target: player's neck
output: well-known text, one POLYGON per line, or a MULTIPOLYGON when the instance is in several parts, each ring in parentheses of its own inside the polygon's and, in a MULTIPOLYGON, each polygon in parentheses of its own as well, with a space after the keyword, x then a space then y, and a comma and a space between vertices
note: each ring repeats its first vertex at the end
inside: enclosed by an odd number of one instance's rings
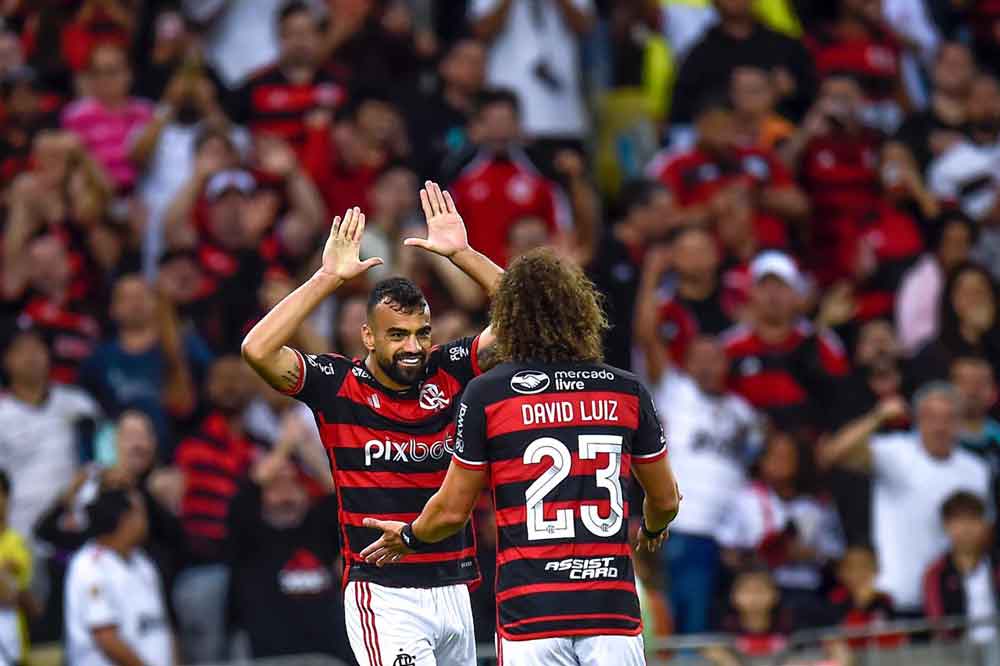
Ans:
POLYGON ((411 388, 411 386, 398 383, 386 374, 375 360, 370 353, 365 359, 364 363, 366 368, 379 384, 393 391, 402 392, 411 388))

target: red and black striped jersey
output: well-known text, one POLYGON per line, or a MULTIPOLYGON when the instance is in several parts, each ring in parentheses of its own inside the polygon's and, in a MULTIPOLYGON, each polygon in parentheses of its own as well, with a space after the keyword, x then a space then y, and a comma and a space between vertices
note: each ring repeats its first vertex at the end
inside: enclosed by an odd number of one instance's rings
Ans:
POLYGON ((465 468, 488 471, 496 508, 497 542, 496 593, 499 635, 511 640, 590 635, 637 635, 642 629, 629 548, 628 513, 632 464, 658 461, 667 453, 664 435, 649 393, 632 374, 604 364, 507 364, 471 382, 460 404, 456 421, 455 464, 465 468))
POLYGON ((479 576, 472 525, 421 553, 408 555, 396 566, 381 568, 365 563, 358 553, 379 537, 380 531, 363 527, 364 517, 411 522, 442 483, 454 452, 454 420, 457 403, 467 384, 480 372, 476 360, 479 338, 465 338, 431 349, 423 381, 405 392, 395 392, 381 385, 366 369, 363 362, 334 354, 298 354, 301 367, 301 381, 290 393, 312 408, 330 461, 339 504, 342 546, 345 562, 345 580, 367 581, 386 586, 425 588, 477 581, 479 576))

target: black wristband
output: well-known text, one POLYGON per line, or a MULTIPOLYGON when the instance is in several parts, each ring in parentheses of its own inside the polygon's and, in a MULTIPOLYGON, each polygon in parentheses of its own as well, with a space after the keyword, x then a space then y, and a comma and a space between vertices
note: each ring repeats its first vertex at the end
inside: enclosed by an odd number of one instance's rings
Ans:
POLYGON ((401 529, 400 536, 405 546, 411 550, 416 551, 422 550, 431 545, 418 539, 413 532, 412 523, 408 523, 401 529))
POLYGON ((668 526, 664 526, 664 527, 657 531, 652 531, 647 528, 643 520, 641 523, 641 528, 642 532, 646 538, 652 540, 658 538, 666 530, 668 526))

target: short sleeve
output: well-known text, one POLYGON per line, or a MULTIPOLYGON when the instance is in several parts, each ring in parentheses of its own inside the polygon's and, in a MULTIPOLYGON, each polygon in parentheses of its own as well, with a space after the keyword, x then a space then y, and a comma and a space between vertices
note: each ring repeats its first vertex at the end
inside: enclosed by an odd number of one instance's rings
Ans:
POLYGON ((294 349, 299 365, 299 383, 285 393, 316 409, 323 401, 328 400, 339 391, 341 385, 349 372, 353 370, 353 365, 347 358, 332 354, 306 354, 294 349))
POLYGON ((118 625, 120 621, 119 611, 116 606, 111 587, 102 570, 96 566, 83 568, 79 573, 81 578, 77 583, 79 592, 83 598, 83 602, 79 607, 82 614, 82 624, 89 629, 94 629, 118 625))
POLYGON ((481 373, 477 360, 479 341, 479 336, 474 337, 465 337, 439 346, 432 353, 437 356, 437 362, 438 366, 456 379, 464 386, 481 373))
POLYGON ((632 449, 632 462, 641 464, 654 462, 664 457, 667 451, 665 434, 653 401, 645 386, 640 385, 639 400, 639 418, 636 436, 632 449))
POLYGON ((476 384, 472 384, 465 393, 458 409, 455 424, 455 451, 452 460, 461 467, 473 470, 485 470, 488 463, 486 444, 485 406, 479 395, 476 384))

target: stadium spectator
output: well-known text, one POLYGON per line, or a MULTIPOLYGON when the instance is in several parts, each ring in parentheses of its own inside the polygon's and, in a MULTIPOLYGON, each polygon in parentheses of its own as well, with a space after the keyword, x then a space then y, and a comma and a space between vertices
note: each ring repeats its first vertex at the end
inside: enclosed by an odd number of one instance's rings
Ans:
POLYGON ((73 666, 84 666, 97 663, 144 664, 151 666, 169 666, 175 662, 173 639, 159 575, 152 563, 140 548, 148 529, 140 495, 136 491, 104 490, 87 509, 93 539, 76 554, 70 564, 66 584, 66 605, 67 663, 73 666))
POLYGON ((470 137, 477 148, 474 154, 468 156, 463 167, 449 186, 457 206, 469 220, 468 230, 470 242, 502 267, 508 260, 505 250, 510 229, 518 219, 532 215, 544 221, 550 234, 569 226, 569 211, 563 194, 554 183, 541 175, 523 150, 521 127, 521 104, 510 90, 487 90, 480 95, 470 130, 470 137))
POLYGON ((849 365, 839 341, 831 331, 815 330, 801 315, 801 301, 807 288, 804 279, 792 259, 783 253, 770 251, 758 255, 751 264, 750 273, 754 282, 748 307, 750 323, 733 329, 725 335, 725 350, 731 362, 730 387, 765 413, 777 427, 793 434, 815 433, 824 430, 829 415, 824 406, 831 402, 836 380, 848 373, 849 365))
POLYGON ((11 481, 6 471, 0 469, 0 655, 11 664, 23 663, 29 653, 27 618, 40 612, 39 604, 28 587, 33 577, 34 558, 24 535, 11 528, 8 521, 11 493, 11 481))
POLYGON ((786 168, 773 153, 738 145, 735 114, 726 100, 719 98, 707 98, 695 111, 697 142, 693 149, 674 155, 669 150, 661 152, 647 167, 647 173, 665 184, 674 195, 686 222, 696 224, 712 224, 720 217, 726 196, 733 190, 746 189, 755 203, 754 230, 759 243, 765 247, 786 247, 789 241, 787 224, 801 221, 809 214, 809 202, 786 168))
POLYGON ((180 516, 187 538, 189 565, 180 572, 173 589, 173 600, 179 616, 179 630, 187 659, 194 663, 223 659, 227 652, 226 599, 230 572, 226 565, 228 532, 226 518, 229 503, 248 474, 256 445, 245 433, 242 414, 253 395, 255 385, 248 369, 237 356, 224 356, 214 362, 207 376, 207 397, 211 410, 205 417, 197 433, 181 441, 175 453, 175 462, 185 475, 185 487, 180 516))
POLYGON ((727 551, 725 557, 731 562, 741 562, 741 556, 766 562, 781 593, 783 605, 795 613, 799 626, 819 626, 824 618, 821 592, 824 568, 844 554, 843 534, 837 514, 829 503, 811 494, 808 486, 813 482, 812 457, 808 449, 785 433, 776 431, 769 434, 755 463, 755 479, 733 493, 730 504, 722 514, 717 533, 720 546, 727 551))
POLYGON ((91 357, 85 361, 80 371, 80 383, 95 396, 109 416, 116 417, 125 409, 135 408, 149 415, 154 423, 164 454, 169 454, 169 427, 171 417, 187 417, 195 406, 195 393, 189 360, 204 366, 209 355, 204 343, 197 337, 182 339, 179 333, 173 305, 155 293, 142 277, 132 274, 121 277, 114 285, 110 306, 111 317, 116 327, 116 337, 100 344, 91 357))
MULTIPOLYGON (((871 546, 861 543, 847 548, 836 569, 837 585, 830 592, 829 599, 831 616, 830 622, 849 629, 874 629, 895 619, 895 611, 892 599, 876 587, 878 564, 876 554, 871 546)), ((873 639, 861 638, 848 639, 847 644, 850 648, 856 649, 868 646, 897 647, 902 640, 902 636, 890 634, 873 639)))
POLYGON ((740 66, 758 67, 768 72, 776 85, 781 110, 795 118, 802 114, 814 92, 815 80, 812 57, 799 41, 774 31, 758 22, 752 13, 751 0, 713 0, 713 4, 719 15, 719 23, 711 28, 693 46, 681 62, 672 96, 671 123, 690 124, 694 119, 697 104, 706 94, 726 92, 733 71, 740 66))
POLYGON ((938 620, 947 617, 965 617, 971 622, 983 622, 969 628, 967 634, 974 644, 990 644, 996 637, 996 628, 991 620, 997 613, 997 596, 1000 590, 997 580, 997 566, 995 553, 991 552, 991 523, 987 517, 986 505, 981 497, 968 492, 960 491, 950 495, 940 508, 940 519, 948 536, 949 550, 930 565, 923 576, 924 610, 929 619, 938 620))
POLYGON ((795 132, 795 125, 777 113, 776 106, 778 102, 775 85, 764 68, 749 66, 740 66, 733 70, 729 91, 729 96, 733 106, 739 145, 764 151, 772 151, 795 132))
POLYGON ((593 0, 572 0, 556 2, 534 3, 528 0, 475 0, 470 5, 470 24, 477 36, 489 45, 487 79, 490 86, 513 89, 524 115, 524 130, 534 140, 544 140, 554 145, 581 145, 589 124, 581 87, 577 41, 593 27, 595 17, 593 0))
MULTIPOLYGON (((20 173, 30 168, 31 151, 34 138, 40 130, 59 126, 57 108, 60 101, 55 95, 45 94, 36 71, 26 66, 21 66, 0 75, 0 102, 4 111, 0 120, 0 146, 2 153, 0 160, 0 185, 6 186, 20 173)), ((0 50, 2 50, 2 38, 0 38, 0 50)))
POLYGON ((1000 367, 1000 325, 997 319, 997 287, 991 279, 989 271, 980 265, 969 262, 954 269, 948 277, 944 287, 939 309, 940 333, 937 338, 926 345, 915 355, 912 366, 920 371, 917 381, 947 378, 951 361, 959 356, 978 355, 986 357, 995 368, 1000 367))
POLYGON ((110 177, 119 193, 129 193, 135 184, 138 173, 128 158, 134 133, 152 119, 154 108, 149 101, 127 95, 133 79, 126 51, 122 47, 109 43, 97 46, 89 55, 86 73, 88 95, 67 106, 63 114, 62 123, 65 128, 77 135, 110 177))
POLYGON ((197 27, 202 29, 207 61, 217 68, 224 83, 229 90, 235 90, 254 72, 273 62, 279 53, 279 35, 274 26, 280 10, 289 0, 244 0, 240 2, 231 2, 227 0, 183 0, 180 4, 186 16, 197 27))
POLYGON ((348 662, 352 659, 344 626, 343 603, 338 585, 339 549, 330 536, 338 531, 336 496, 331 494, 311 500, 299 470, 288 457, 302 443, 286 438, 277 442, 274 450, 257 464, 252 479, 233 497, 228 518, 232 605, 236 610, 235 622, 249 633, 252 656, 257 659, 298 654, 329 654, 348 662))
POLYGON ((695 633, 708 631, 713 617, 713 601, 720 574, 720 552, 716 536, 727 512, 732 511, 738 490, 745 483, 746 469, 761 443, 761 420, 745 400, 727 390, 728 363, 720 343, 712 337, 696 336, 687 344, 683 366, 676 366, 664 348, 650 319, 649 304, 651 298, 648 273, 644 277, 640 298, 637 335, 645 359, 646 371, 654 386, 654 401, 665 424, 665 431, 670 447, 671 465, 677 475, 680 491, 692 509, 679 513, 671 528, 671 536, 663 551, 675 626, 678 633, 695 633))
POLYGON ((231 98, 229 114, 233 121, 245 125, 254 133, 268 133, 282 139, 301 152, 306 139, 306 119, 309 114, 321 110, 332 112, 346 101, 346 91, 340 82, 324 67, 320 58, 321 38, 320 21, 311 5, 303 1, 283 2, 276 18, 276 28, 279 38, 279 51, 276 62, 253 74, 231 98))
POLYGON ((39 333, 30 328, 14 330, 6 345, 3 360, 8 392, 0 397, 0 466, 9 472, 14 482, 9 520, 12 528, 23 535, 31 535, 36 521, 73 478, 80 463, 87 455, 86 434, 92 434, 100 412, 96 403, 88 394, 76 386, 53 384, 50 379, 50 353, 39 333))
POLYGON ((965 44, 950 42, 941 45, 935 57, 931 73, 931 96, 928 108, 908 115, 895 136, 895 140, 902 141, 910 150, 923 173, 932 159, 942 154, 950 146, 960 140, 964 132, 967 115, 967 100, 977 65, 965 44))
POLYGON ((818 452, 827 464, 851 464, 873 473, 873 503, 872 540, 879 555, 880 570, 878 586, 891 596, 899 613, 910 617, 922 615, 921 578, 926 568, 945 547, 946 539, 939 521, 940 507, 954 491, 967 490, 981 497, 987 497, 990 491, 989 468, 973 455, 959 448, 959 396, 951 384, 931 383, 922 387, 914 397, 913 408, 916 429, 912 432, 874 435, 884 424, 899 418, 907 412, 906 402, 896 396, 883 401, 874 410, 840 429, 818 452))
POLYGON ((936 338, 940 329, 939 315, 945 280, 955 269, 967 262, 978 233, 976 224, 960 211, 947 211, 932 224, 927 234, 926 246, 928 250, 903 276, 896 296, 895 317, 897 334, 904 353, 911 357, 926 343, 936 338))
POLYGON ((992 497, 996 506, 1000 507, 1000 423, 991 415, 997 403, 997 382, 993 367, 986 358, 979 356, 958 356, 950 363, 949 378, 962 400, 960 444, 966 450, 982 458, 990 468, 992 484, 992 497))

